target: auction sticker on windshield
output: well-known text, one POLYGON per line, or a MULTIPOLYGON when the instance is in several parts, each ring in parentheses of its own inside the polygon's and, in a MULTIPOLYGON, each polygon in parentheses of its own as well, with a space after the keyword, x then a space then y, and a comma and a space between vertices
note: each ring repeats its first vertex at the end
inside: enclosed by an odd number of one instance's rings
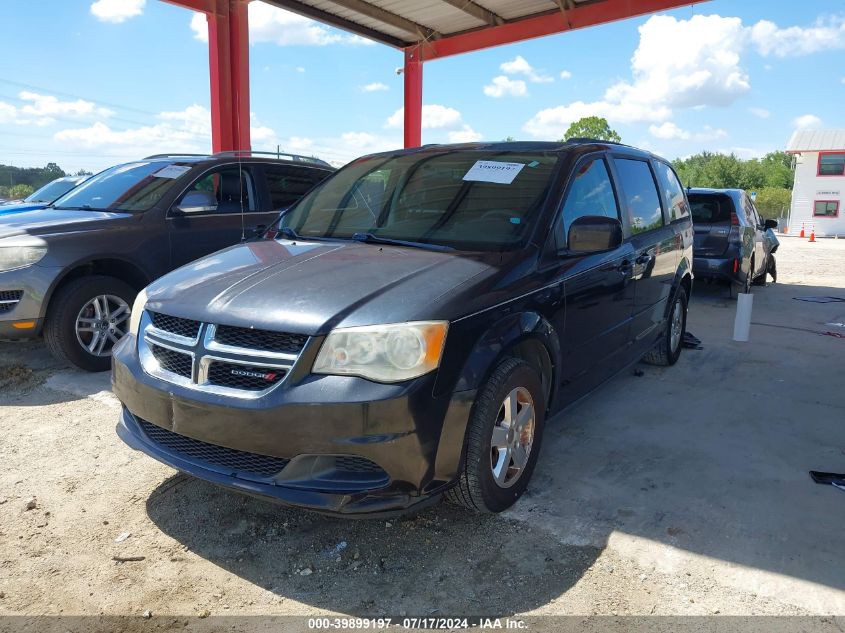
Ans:
POLYGON ((478 160, 463 177, 463 181, 485 182, 501 184, 511 184, 516 177, 524 167, 526 165, 519 163, 478 160))
POLYGON ((174 179, 179 177, 191 169, 191 166, 175 165, 170 165, 154 173, 153 176, 159 178, 163 178, 174 179))

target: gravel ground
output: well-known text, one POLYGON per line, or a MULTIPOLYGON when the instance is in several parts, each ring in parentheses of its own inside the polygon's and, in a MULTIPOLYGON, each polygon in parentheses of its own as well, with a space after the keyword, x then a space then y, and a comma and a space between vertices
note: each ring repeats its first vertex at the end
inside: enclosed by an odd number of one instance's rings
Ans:
MULTIPOLYGON (((0 513, 0 615, 130 615, 142 617, 148 610, 159 628, 181 625, 183 615, 194 625, 228 615, 518 615, 810 615, 843 613, 845 576, 835 583, 824 576, 800 579, 780 573, 781 589, 774 589, 769 572, 746 564, 740 576, 731 561, 683 550, 683 528, 663 527, 666 539, 642 541, 634 547, 622 528, 636 508, 600 518, 611 532, 604 539, 579 538, 591 525, 572 526, 565 518, 534 520, 555 500, 543 495, 560 476, 547 446, 529 496, 505 516, 480 516, 443 504, 416 515, 389 521, 345 521, 292 510, 235 494, 180 474, 123 445, 113 432, 119 409, 103 378, 58 367, 39 343, 0 343, 0 513)), ((841 290, 845 285, 845 241, 821 240, 815 244, 784 237, 778 257, 779 283, 841 290)), ((556 445, 577 446, 587 431, 558 422, 556 445)), ((605 386, 625 398, 627 374, 605 386)), ((845 569, 841 547, 831 569, 845 569)), ((784 557, 802 555, 783 542, 784 557)), ((845 507, 845 494, 825 502, 845 507)), ((717 301, 697 293, 692 303, 717 301)), ((658 385, 662 374, 649 374, 658 385)), ((597 407, 602 392, 591 397, 597 407)))

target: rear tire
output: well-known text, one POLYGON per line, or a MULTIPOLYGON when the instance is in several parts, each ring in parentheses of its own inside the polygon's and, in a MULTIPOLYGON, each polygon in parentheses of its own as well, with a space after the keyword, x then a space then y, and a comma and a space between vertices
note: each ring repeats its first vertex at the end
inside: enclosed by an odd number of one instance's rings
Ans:
POLYGON ((676 292, 665 330, 658 344, 650 351, 643 356, 642 360, 648 364, 660 366, 670 366, 675 364, 680 356, 683 345, 683 339, 686 328, 686 321, 688 300, 685 288, 681 285, 676 292))
POLYGON ((504 358, 496 367, 491 375, 479 391, 468 424, 465 445, 465 459, 457 485, 447 492, 447 500, 478 512, 491 513, 500 512, 513 505, 526 490, 538 457, 543 432, 546 403, 540 376, 527 362, 516 358, 504 358))
POLYGON ((107 276, 92 275, 72 280, 58 290, 50 302, 44 326, 44 340, 47 347, 56 358, 90 372, 107 371, 111 365, 111 350, 116 341, 128 330, 130 310, 137 292, 120 279, 107 276), (103 306, 112 311, 115 317, 100 319, 101 324, 95 325, 97 311, 103 313, 103 306), (84 342, 93 343, 95 336, 102 337, 93 345, 94 349, 90 351, 84 342), (81 326, 80 318, 86 322, 81 326), (93 302, 97 302, 96 309, 93 302))

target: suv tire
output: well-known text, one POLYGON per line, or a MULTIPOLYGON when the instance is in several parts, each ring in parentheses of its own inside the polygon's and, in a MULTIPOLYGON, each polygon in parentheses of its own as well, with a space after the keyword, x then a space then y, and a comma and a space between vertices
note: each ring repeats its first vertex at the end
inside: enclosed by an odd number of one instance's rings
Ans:
POLYGON ((49 305, 44 327, 44 339, 47 347, 56 358, 90 372, 101 372, 111 368, 111 350, 114 344, 114 337, 118 338, 129 329, 129 313, 137 291, 121 280, 110 276, 92 275, 72 280, 57 290, 49 305), (99 301, 96 310, 107 303, 114 312, 115 329, 110 331, 108 320, 104 319, 104 324, 101 333, 77 332, 78 320, 84 311, 94 311, 94 301, 99 301), (103 337, 103 347, 94 354, 84 347, 80 337, 93 340, 94 335, 103 337), (121 311, 121 303, 128 307, 121 311))
POLYGON ((658 344, 650 351, 644 355, 642 360, 648 364, 660 366, 670 366, 675 364, 680 357, 686 325, 687 309, 688 302, 686 290, 683 286, 679 286, 674 298, 665 329, 658 344))
POLYGON ((500 512, 513 505, 526 490, 539 454, 545 417, 546 401, 540 376, 529 364, 520 359, 508 357, 500 361, 479 391, 471 414, 466 434, 464 463, 456 486, 447 492, 448 500, 478 512, 489 513, 500 512), (511 423, 515 421, 521 425, 521 433, 509 430, 511 423))

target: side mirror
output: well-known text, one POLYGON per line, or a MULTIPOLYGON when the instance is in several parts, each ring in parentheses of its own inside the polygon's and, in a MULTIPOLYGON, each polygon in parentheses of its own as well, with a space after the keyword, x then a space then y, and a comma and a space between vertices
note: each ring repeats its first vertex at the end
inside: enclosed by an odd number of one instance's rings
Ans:
POLYGON ((618 219, 601 216, 583 216, 573 220, 568 233, 567 248, 570 254, 582 254, 608 251, 619 247, 623 243, 622 224, 618 219))
POLYGON ((212 193, 204 191, 191 191, 185 195, 181 202, 175 208, 179 211, 186 214, 203 213, 213 212, 217 210, 217 201, 215 197, 212 193))
POLYGON ((778 224, 777 220, 771 219, 766 219, 764 222, 764 229, 773 229, 771 230, 777 229, 778 225, 778 224))

